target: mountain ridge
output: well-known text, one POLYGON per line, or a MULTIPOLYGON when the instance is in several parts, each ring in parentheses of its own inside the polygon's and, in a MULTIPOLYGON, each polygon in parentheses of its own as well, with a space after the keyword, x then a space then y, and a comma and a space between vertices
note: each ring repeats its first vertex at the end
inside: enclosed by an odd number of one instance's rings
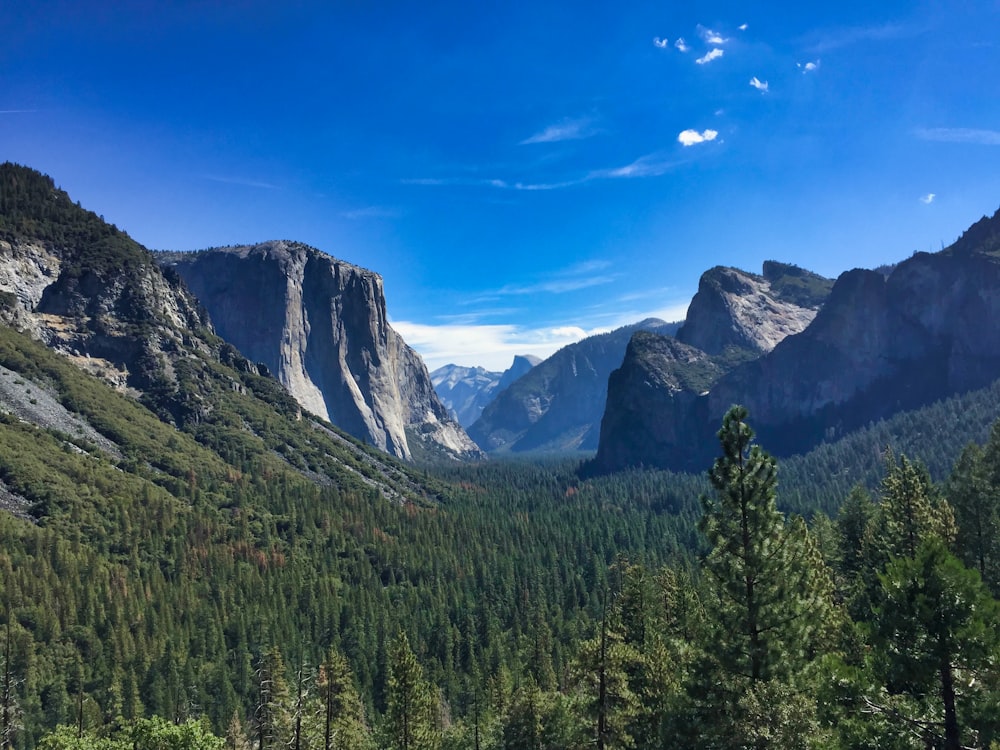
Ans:
POLYGON ((810 325, 756 358, 736 365, 699 394, 687 389, 660 392, 655 400, 645 399, 625 385, 645 368, 655 367, 655 362, 643 363, 638 349, 613 381, 595 466, 607 472, 638 464, 690 469, 711 459, 706 448, 720 416, 734 402, 748 407, 760 439, 777 455, 790 455, 904 409, 916 408, 938 398, 983 386, 1000 376, 1000 327, 992 323, 1000 318, 1000 258, 996 255, 999 213, 981 221, 941 253, 918 253, 896 265, 888 274, 858 268, 841 274, 810 325), (684 440, 663 433, 663 419, 679 419, 689 428, 684 440), (629 456, 626 446, 646 446, 629 456))

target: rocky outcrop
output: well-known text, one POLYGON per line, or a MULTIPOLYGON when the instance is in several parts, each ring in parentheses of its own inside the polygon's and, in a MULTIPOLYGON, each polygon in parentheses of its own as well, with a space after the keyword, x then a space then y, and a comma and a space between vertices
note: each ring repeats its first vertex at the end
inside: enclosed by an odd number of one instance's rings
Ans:
POLYGON ((480 367, 466 367, 450 364, 437 369, 430 374, 436 392, 443 403, 463 427, 467 428, 480 417, 484 408, 495 399, 498 394, 542 361, 538 358, 530 355, 517 355, 508 369, 502 372, 492 372, 480 367))
POLYGON ((801 332, 812 321, 833 283, 803 269, 770 261, 765 264, 763 277, 733 268, 719 266, 706 271, 701 277, 698 290, 689 307, 685 323, 677 333, 677 340, 711 354, 719 354, 731 347, 762 353, 771 351, 785 337, 801 332))
POLYGON ((479 454, 478 449, 439 401, 422 360, 388 324, 381 276, 298 243, 277 241, 250 246, 233 247, 196 252, 160 254, 160 263, 176 271, 209 312, 218 333, 252 360, 263 362, 304 408, 394 456, 412 458, 412 439, 457 456, 479 454))
POLYGON ((189 331, 209 329, 210 324, 196 302, 177 279, 161 272, 151 254, 115 227, 76 205, 47 177, 25 167, 7 163, 0 166, 0 188, 3 194, 3 212, 0 216, 0 320, 35 337, 116 386, 138 392, 173 379, 172 363, 178 352, 187 349, 208 350, 204 341, 189 335, 189 331))
MULTIPOLYGON (((978 223, 953 246, 937 254, 919 253, 895 266, 887 276, 877 271, 855 270, 842 274, 811 324, 800 333, 783 338, 769 353, 738 365, 716 379, 705 392, 647 378, 645 393, 635 377, 617 376, 610 381, 606 425, 623 425, 633 415, 627 437, 622 429, 603 434, 595 466, 604 472, 638 464, 701 470, 709 465, 716 449, 712 437, 725 411, 734 403, 746 405, 761 443, 778 455, 798 453, 878 419, 960 392, 985 386, 1000 376, 1000 212, 992 218, 978 223), (665 421, 683 425, 682 432, 659 424, 665 421)), ((666 366, 646 349, 637 348, 621 368, 627 372, 651 371, 666 366)))
POLYGON ((608 402, 601 422, 599 452, 595 462, 604 467, 659 466, 663 464, 662 457, 690 438, 693 430, 700 429, 702 420, 702 394, 724 371, 706 352, 682 343, 671 337, 641 331, 634 334, 629 342, 622 366, 610 375, 608 383, 608 402))
POLYGON ((469 428, 469 434, 484 450, 509 452, 594 450, 597 446, 606 397, 608 376, 621 362, 630 338, 635 331, 646 330, 674 333, 678 324, 649 319, 605 334, 589 337, 558 351, 515 382, 485 408, 480 419, 469 428))

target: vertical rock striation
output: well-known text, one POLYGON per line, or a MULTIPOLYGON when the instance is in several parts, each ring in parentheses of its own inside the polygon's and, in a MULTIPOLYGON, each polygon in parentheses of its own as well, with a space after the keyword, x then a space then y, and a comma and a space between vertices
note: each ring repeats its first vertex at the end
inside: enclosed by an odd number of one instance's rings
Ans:
POLYGON ((437 398, 424 362, 388 324, 381 276, 337 259, 300 243, 276 241, 255 245, 208 250, 195 253, 161 253, 160 263, 177 271, 208 311, 218 333, 252 360, 263 362, 304 408, 391 454, 408 460, 413 457, 412 439, 457 456, 477 456, 480 452, 437 398))

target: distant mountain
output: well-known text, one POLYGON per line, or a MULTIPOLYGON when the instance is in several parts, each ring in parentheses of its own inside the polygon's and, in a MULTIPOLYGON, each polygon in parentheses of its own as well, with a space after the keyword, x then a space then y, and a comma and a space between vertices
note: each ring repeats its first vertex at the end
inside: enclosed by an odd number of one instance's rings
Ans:
POLYGON ((642 374, 663 371, 665 343, 637 342, 609 384, 609 394, 595 467, 605 472, 636 465, 694 469, 708 465, 713 449, 711 437, 730 404, 746 404, 761 442, 779 456, 804 452, 822 441, 837 438, 882 417, 989 384, 1000 376, 1000 212, 975 224, 954 245, 936 254, 918 253, 885 273, 858 269, 842 274, 810 324, 797 334, 787 336, 761 357, 733 365, 728 371, 693 385, 676 383, 666 376, 651 380, 642 374))
POLYGON ((532 355, 517 355, 508 369, 502 372, 490 372, 481 367, 466 367, 450 364, 437 369, 430 374, 437 396, 465 429, 477 420, 486 406, 503 390, 543 360, 532 355))
POLYGON ((636 330, 657 331, 668 335, 675 332, 680 324, 649 319, 605 334, 589 337, 563 348, 524 375, 496 397, 483 411, 482 415, 469 429, 469 434, 483 450, 509 452, 543 451, 554 452, 596 449, 601 415, 604 409, 608 374, 620 364, 630 337, 636 330))
POLYGON ((299 243, 276 241, 253 245, 206 250, 195 253, 158 253, 159 263, 179 274, 209 313, 219 334, 255 361, 264 362, 303 407, 359 438, 399 458, 411 459, 415 442, 458 456, 476 457, 481 453, 437 397, 423 361, 388 324, 381 276, 299 243))

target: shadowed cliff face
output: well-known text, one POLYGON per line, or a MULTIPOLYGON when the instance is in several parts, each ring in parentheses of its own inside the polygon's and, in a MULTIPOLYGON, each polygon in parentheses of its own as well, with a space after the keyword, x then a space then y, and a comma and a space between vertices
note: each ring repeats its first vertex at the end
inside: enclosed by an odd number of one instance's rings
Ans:
POLYGON ((251 359, 265 363, 302 406, 352 434, 400 458, 412 458, 410 436, 459 455, 477 455, 479 451, 438 400, 422 360, 388 324, 381 278, 377 274, 341 261, 298 243, 270 242, 264 244, 162 256, 161 262, 177 270, 208 311, 219 333, 251 359))
POLYGON ((609 471, 640 463, 672 468, 706 468, 712 459, 713 434, 725 411, 734 403, 746 405, 761 443, 778 456, 804 452, 825 439, 833 439, 872 421, 954 394, 987 385, 1000 377, 1000 246, 1000 212, 991 219, 980 222, 949 249, 937 254, 919 253, 901 263, 886 277, 876 271, 856 270, 843 273, 814 319, 801 333, 785 337, 769 353, 731 368, 702 392, 641 373, 657 373, 677 367, 657 354, 663 346, 630 347, 621 371, 611 378, 604 424, 615 429, 604 430, 596 463, 598 470, 609 471))
POLYGON ((563 348, 516 380, 482 411, 482 415, 469 429, 469 433, 483 450, 508 452, 593 450, 597 447, 601 416, 604 412, 608 376, 621 362, 630 337, 636 330, 656 330, 673 334, 677 325, 654 319, 647 320, 604 334, 589 337, 563 348))

